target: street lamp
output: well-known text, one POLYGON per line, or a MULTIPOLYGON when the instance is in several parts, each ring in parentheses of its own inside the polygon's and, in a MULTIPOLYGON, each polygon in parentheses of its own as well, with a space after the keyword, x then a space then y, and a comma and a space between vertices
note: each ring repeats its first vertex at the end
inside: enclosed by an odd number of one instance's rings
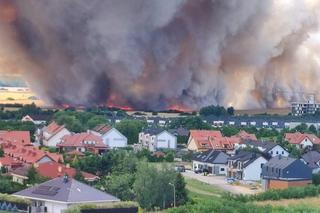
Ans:
POLYGON ((173 183, 169 183, 169 186, 170 184, 173 188, 174 198, 174 207, 176 207, 176 192, 175 185, 173 183))

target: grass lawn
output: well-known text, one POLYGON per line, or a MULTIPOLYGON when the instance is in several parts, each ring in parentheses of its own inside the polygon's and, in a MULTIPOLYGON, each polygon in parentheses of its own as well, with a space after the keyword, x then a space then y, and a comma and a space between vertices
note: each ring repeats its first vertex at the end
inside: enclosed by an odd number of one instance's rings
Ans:
POLYGON ((303 205, 311 207, 319 207, 320 199, 320 197, 307 197, 309 198, 297 199, 284 199, 277 201, 264 201, 254 202, 254 204, 261 205, 266 205, 279 206, 283 206, 287 207, 288 206, 292 206, 303 205))
POLYGON ((189 197, 195 200, 207 199, 211 199, 215 197, 220 197, 224 190, 221 189, 203 182, 193 179, 189 178, 185 178, 186 186, 186 188, 188 192, 189 197))

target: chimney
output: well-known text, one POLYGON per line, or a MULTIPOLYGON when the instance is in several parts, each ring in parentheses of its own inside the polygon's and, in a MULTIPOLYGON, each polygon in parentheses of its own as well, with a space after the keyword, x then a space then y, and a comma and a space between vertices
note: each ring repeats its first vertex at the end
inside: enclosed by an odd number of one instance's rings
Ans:
POLYGON ((63 178, 63 182, 66 183, 68 182, 68 175, 66 173, 63 178))
POLYGON ((62 171, 62 166, 59 166, 58 168, 58 172, 61 173, 62 171))

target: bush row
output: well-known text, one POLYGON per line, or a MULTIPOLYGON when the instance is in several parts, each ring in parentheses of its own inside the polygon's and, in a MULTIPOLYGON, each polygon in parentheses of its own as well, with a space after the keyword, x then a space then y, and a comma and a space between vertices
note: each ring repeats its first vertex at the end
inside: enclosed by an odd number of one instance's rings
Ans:
POLYGON ((308 197, 312 197, 320 195, 320 186, 310 185, 309 186, 303 187, 290 187, 287 189, 282 190, 276 189, 272 189, 262 193, 254 195, 236 195, 229 193, 227 193, 223 195, 224 199, 238 201, 242 202, 257 201, 275 200, 286 199, 298 199, 308 197))

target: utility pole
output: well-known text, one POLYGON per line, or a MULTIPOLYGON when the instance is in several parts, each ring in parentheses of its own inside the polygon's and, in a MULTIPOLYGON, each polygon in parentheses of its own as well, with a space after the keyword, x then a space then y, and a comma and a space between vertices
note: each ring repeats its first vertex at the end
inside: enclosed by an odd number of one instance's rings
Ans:
POLYGON ((174 207, 176 207, 176 192, 175 185, 171 183, 168 184, 171 185, 173 187, 173 191, 174 199, 173 198, 174 202, 174 207))

